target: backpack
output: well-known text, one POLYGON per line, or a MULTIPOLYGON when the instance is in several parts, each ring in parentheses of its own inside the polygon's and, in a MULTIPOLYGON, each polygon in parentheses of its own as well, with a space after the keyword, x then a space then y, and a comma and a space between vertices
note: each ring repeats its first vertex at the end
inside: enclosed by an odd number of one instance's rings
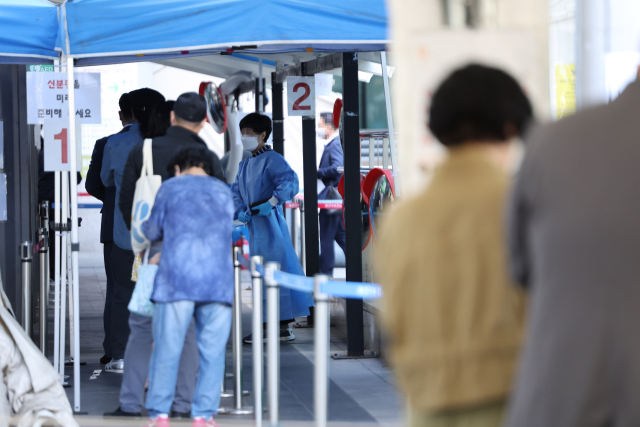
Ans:
POLYGON ((152 140, 148 138, 144 140, 143 151, 143 164, 140 177, 136 182, 135 190, 132 209, 131 224, 131 240, 133 252, 136 254, 144 250, 151 244, 142 231, 142 224, 147 220, 151 213, 154 203, 156 195, 162 183, 162 179, 160 175, 153 175, 152 140))

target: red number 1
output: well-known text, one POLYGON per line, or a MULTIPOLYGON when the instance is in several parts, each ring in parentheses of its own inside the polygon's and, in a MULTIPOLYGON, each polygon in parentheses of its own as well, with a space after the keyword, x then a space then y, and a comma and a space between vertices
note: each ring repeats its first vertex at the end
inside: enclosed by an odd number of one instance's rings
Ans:
POLYGON ((302 82, 298 82, 293 88, 293 92, 297 93, 299 88, 303 88, 304 94, 298 99, 294 102, 293 106, 293 110, 310 110, 312 106, 301 106, 300 104, 308 98, 310 94, 310 88, 308 84, 302 82))
POLYGON ((68 151, 67 134, 67 130, 65 127, 59 134, 55 135, 54 134, 54 139, 59 140, 61 140, 62 162, 64 164, 68 163, 68 151))

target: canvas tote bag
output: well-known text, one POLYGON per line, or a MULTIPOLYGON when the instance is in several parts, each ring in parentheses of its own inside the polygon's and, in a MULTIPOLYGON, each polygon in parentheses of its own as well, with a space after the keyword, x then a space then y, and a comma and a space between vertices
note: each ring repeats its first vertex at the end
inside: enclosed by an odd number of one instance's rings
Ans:
POLYGON ((137 254, 146 249, 151 244, 142 231, 141 226, 149 218, 155 199, 156 195, 162 183, 162 179, 160 175, 153 175, 152 140, 148 138, 144 140, 143 151, 143 164, 140 178, 137 180, 135 189, 131 220, 131 240, 133 252, 137 254))

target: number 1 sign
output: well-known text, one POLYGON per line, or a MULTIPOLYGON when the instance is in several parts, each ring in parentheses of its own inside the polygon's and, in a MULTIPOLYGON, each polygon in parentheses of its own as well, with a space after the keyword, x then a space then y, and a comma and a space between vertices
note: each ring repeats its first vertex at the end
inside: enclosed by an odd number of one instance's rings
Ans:
POLYGON ((312 77, 287 77, 287 89, 288 111, 288 116, 315 116, 315 77, 311 76, 312 77))
MULTIPOLYGON (((70 142, 68 139, 69 134, 68 129, 68 120, 64 119, 44 120, 44 170, 48 172, 57 171, 70 171, 70 142)), ((77 170, 81 171, 82 158, 81 151, 81 144, 76 142, 76 148, 77 170)), ((76 141, 81 141, 81 120, 76 120, 76 141)))

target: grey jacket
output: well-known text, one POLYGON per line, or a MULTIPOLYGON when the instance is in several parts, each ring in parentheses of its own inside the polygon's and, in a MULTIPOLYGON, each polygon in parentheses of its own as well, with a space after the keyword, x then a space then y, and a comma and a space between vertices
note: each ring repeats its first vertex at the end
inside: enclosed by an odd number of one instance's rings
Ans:
POLYGON ((640 426, 640 81, 632 84, 611 104, 585 111, 534 131, 527 143, 527 152, 517 179, 510 202, 509 225, 511 264, 514 277, 530 290, 529 331, 506 423, 510 427, 543 427, 640 426))

